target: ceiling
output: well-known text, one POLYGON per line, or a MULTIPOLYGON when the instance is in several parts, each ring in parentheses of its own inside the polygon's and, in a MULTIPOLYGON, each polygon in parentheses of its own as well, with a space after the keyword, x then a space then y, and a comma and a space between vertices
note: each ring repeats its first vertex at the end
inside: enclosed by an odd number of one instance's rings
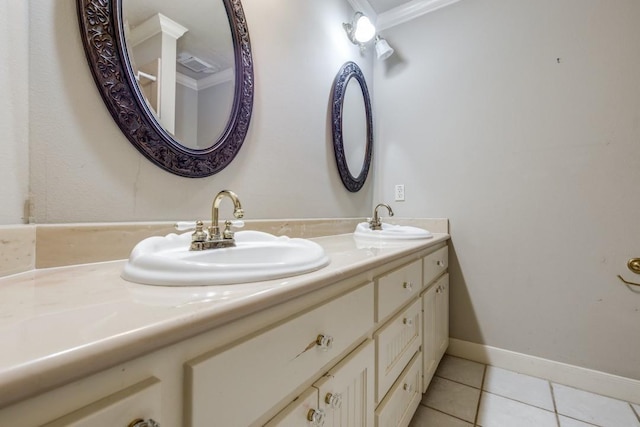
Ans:
POLYGON ((459 1, 460 0, 348 0, 354 10, 361 11, 370 17, 375 24, 378 30, 383 30, 408 21, 459 1))

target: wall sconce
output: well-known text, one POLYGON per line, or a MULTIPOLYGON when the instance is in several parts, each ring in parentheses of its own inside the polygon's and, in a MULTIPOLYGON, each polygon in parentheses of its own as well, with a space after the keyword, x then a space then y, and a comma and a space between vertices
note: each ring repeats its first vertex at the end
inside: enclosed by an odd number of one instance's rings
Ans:
POLYGON ((394 49, 390 47, 387 41, 379 35, 376 35, 376 29, 368 17, 361 12, 356 12, 351 22, 352 23, 343 23, 343 27, 350 41, 354 44, 359 45, 362 51, 365 49, 365 44, 374 39, 375 37, 375 43, 376 55, 379 60, 384 60, 391 56, 394 52, 394 49))
POLYGON ((378 35, 375 39, 375 45, 376 55, 378 60, 385 60, 391 56, 394 52, 394 50, 388 43, 385 39, 378 35))
POLYGON ((356 12, 351 22, 352 23, 343 23, 344 28, 350 41, 355 44, 362 46, 374 38, 376 31, 375 26, 371 23, 370 19, 361 12, 356 12))

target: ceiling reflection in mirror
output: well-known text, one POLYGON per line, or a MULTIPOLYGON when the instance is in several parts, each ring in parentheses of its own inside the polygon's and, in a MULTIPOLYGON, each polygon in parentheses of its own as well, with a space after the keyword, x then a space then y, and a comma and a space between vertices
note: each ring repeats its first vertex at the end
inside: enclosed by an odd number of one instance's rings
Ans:
POLYGON ((227 15, 222 0, 182 0, 178 2, 171 0, 121 0, 126 44, 134 74, 148 106, 163 128, 181 144, 192 149, 205 149, 214 145, 225 130, 232 109, 234 93, 234 49, 227 15))
POLYGON ((174 174, 191 178, 211 176, 228 166, 240 149, 247 134, 252 112, 254 91, 253 64, 248 28, 241 0, 77 0, 80 29, 87 59, 98 89, 111 115, 129 141, 153 163, 174 174))

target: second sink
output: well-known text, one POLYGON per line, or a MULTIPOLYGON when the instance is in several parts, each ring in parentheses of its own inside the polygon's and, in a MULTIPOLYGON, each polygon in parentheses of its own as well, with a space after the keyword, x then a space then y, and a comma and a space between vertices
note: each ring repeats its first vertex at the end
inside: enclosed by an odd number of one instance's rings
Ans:
POLYGON ((386 223, 381 223, 381 230, 371 230, 369 222, 360 222, 357 226, 354 232, 355 237, 372 239, 389 240, 403 240, 428 239, 433 237, 432 233, 427 230, 411 226, 394 225, 386 223))

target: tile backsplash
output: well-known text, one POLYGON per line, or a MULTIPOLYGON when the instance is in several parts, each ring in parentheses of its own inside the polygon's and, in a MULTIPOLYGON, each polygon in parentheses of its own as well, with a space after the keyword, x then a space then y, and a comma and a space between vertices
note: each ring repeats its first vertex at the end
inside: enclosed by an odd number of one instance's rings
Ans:
POLYGON ((0 277, 19 273, 31 270, 35 268, 36 253, 36 227, 31 225, 17 225, 15 226, 0 226, 0 277))

